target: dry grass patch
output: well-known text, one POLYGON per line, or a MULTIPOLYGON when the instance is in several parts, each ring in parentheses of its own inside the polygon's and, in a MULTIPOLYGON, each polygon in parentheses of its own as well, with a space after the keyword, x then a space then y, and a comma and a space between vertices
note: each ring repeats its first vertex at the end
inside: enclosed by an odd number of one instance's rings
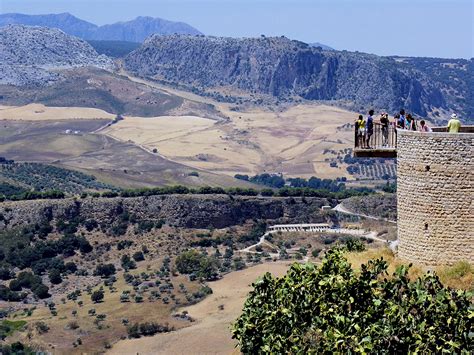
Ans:
MULTIPOLYGON (((459 262, 452 266, 444 266, 435 268, 434 270, 439 277, 442 283, 447 286, 458 289, 470 290, 474 290, 474 267, 466 262, 459 262)), ((361 265, 366 263, 372 259, 376 259, 381 257, 388 262, 388 273, 391 274, 395 271, 398 266, 405 265, 409 265, 408 261, 395 257, 392 251, 387 248, 377 248, 358 253, 348 253, 347 256, 348 261, 357 269, 359 269, 361 265)), ((408 273, 409 279, 414 280, 428 271, 433 271, 433 269, 423 265, 413 264, 408 273)))
POLYGON ((32 121, 40 121, 51 120, 55 121, 60 120, 83 119, 113 119, 117 116, 100 109, 81 107, 51 107, 40 104, 30 104, 22 106, 0 106, 0 120, 7 120, 32 121))
POLYGON ((339 128, 355 119, 355 113, 330 106, 310 104, 298 105, 279 110, 270 110, 263 108, 252 108, 242 112, 231 111, 227 104, 216 104, 218 108, 225 116, 230 118, 226 121, 214 121, 200 117, 182 116, 171 117, 165 116, 148 119, 130 117, 107 129, 105 133, 124 141, 130 140, 151 149, 155 149, 168 158, 194 167, 231 175, 238 173, 256 174, 264 171, 281 172, 288 176, 297 176, 309 177, 314 175, 331 178, 348 176, 344 166, 331 167, 325 159, 331 157, 329 153, 324 154, 324 150, 337 151, 352 147, 353 131, 339 128))

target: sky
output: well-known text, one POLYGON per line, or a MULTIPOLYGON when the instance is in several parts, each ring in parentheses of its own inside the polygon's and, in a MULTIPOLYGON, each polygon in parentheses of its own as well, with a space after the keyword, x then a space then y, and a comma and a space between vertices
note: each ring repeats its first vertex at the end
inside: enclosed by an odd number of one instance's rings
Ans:
POLYGON ((310 43, 319 42, 340 50, 358 51, 383 55, 420 56, 452 58, 474 58, 474 0, 127 0, 0 0, 0 13, 14 12, 32 14, 38 14, 68 12, 80 18, 99 25, 132 19, 138 16, 150 16, 188 23, 207 35, 239 37, 254 37, 262 34, 288 37, 310 43))

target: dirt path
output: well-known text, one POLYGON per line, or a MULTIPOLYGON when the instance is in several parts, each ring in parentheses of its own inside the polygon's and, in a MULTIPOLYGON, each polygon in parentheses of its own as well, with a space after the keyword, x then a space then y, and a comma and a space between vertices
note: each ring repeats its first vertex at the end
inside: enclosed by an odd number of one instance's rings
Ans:
POLYGON ((276 262, 262 264, 226 275, 223 279, 209 284, 214 293, 198 304, 184 308, 197 321, 189 327, 174 332, 138 339, 118 341, 107 354, 137 354, 141 355, 148 354, 228 354, 239 353, 235 348, 235 342, 231 338, 230 325, 239 315, 246 297, 251 288, 250 284, 266 272, 270 272, 277 276, 281 276, 285 274, 289 266, 289 262, 276 262), (224 305, 224 310, 219 310, 219 305, 224 305))
POLYGON ((396 224, 398 222, 390 220, 383 218, 372 216, 361 214, 356 213, 348 210, 344 207, 342 203, 340 203, 332 209, 341 213, 350 214, 348 215, 353 215, 370 219, 375 220, 385 221, 387 222, 396 224))

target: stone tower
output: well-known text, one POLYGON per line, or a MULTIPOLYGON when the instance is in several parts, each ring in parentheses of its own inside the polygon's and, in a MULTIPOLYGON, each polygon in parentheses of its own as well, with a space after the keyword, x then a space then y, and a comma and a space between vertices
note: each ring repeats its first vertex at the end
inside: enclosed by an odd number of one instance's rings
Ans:
POLYGON ((401 258, 411 261, 430 265, 449 264, 462 260, 474 263, 474 133, 463 133, 453 134, 442 132, 421 133, 412 131, 397 130, 397 160, 398 238, 399 242, 398 251, 401 258))

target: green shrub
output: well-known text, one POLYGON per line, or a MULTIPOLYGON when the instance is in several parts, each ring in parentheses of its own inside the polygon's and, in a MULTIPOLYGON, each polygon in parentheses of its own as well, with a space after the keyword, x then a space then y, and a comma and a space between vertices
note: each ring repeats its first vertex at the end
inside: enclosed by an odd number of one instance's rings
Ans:
POLYGON ((100 290, 96 290, 98 291, 94 291, 91 296, 91 299, 94 303, 98 303, 102 301, 104 297, 104 291, 100 290))
POLYGON ((56 285, 62 283, 62 279, 60 271, 56 269, 52 269, 49 273, 49 279, 52 284, 56 285))
POLYGON ((147 322, 143 323, 136 323, 128 327, 127 331, 129 338, 139 338, 142 336, 151 336, 160 333, 169 332, 174 330, 174 328, 167 325, 161 325, 157 323, 153 322, 147 322))
POLYGON ((320 254, 322 250, 318 248, 314 249, 312 251, 312 256, 315 258, 317 258, 320 254))
POLYGON ((274 195, 274 191, 271 189, 262 189, 260 192, 261 195, 264 196, 272 196, 274 195))
POLYGON ((129 255, 123 255, 121 259, 121 264, 123 268, 127 271, 131 269, 135 269, 136 267, 136 263, 131 259, 129 255))
POLYGON ((355 272, 344 257, 340 249, 329 250, 321 266, 294 264, 283 278, 275 278, 267 272, 261 280, 256 282, 245 303, 242 314, 233 326, 233 337, 238 340, 241 351, 246 354, 261 353, 401 353, 469 353, 474 348, 474 339, 471 334, 473 327, 473 314, 472 293, 443 287, 436 275, 428 273, 414 281, 408 280, 408 266, 400 266, 391 278, 387 278, 387 264, 383 259, 373 260, 362 266, 360 272, 355 272))
POLYGON ((219 274, 219 268, 220 266, 218 260, 214 257, 210 257, 200 253, 194 249, 192 250, 186 251, 179 255, 176 259, 176 267, 178 271, 182 274, 194 274, 201 278, 208 280, 213 280, 217 278, 219 274))
POLYGON ((143 261, 144 259, 144 255, 142 251, 139 251, 135 252, 132 256, 135 261, 140 262, 138 261, 143 261))
POLYGON ((96 266, 96 268, 94 272, 94 276, 100 276, 103 278, 107 278, 115 274, 116 270, 115 266, 112 264, 100 264, 96 266))

